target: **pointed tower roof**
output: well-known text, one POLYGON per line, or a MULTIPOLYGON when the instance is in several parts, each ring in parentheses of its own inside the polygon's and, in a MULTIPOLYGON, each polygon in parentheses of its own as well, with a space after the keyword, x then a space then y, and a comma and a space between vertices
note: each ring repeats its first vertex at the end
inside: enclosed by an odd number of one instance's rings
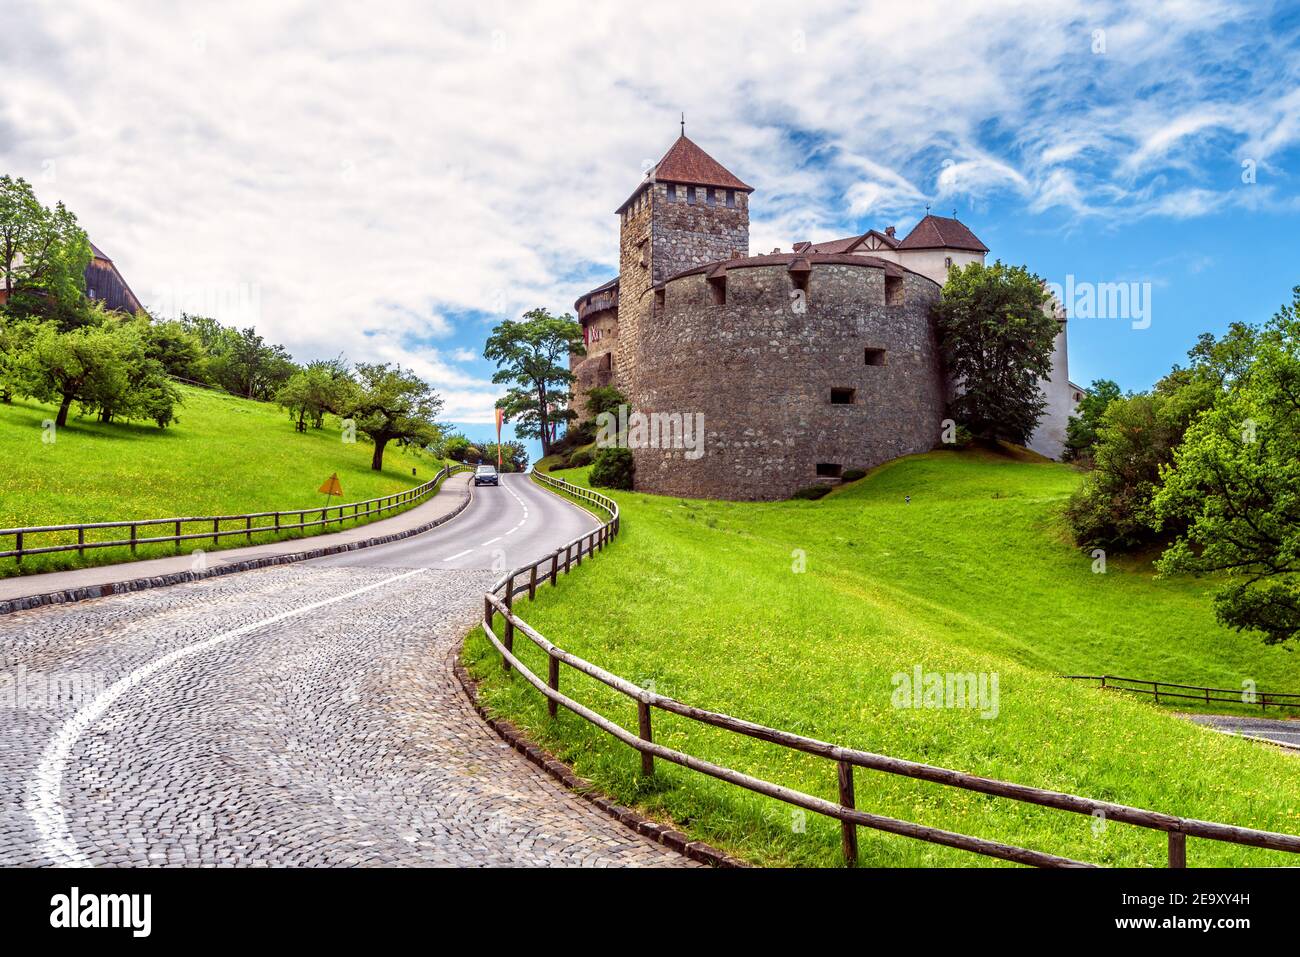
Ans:
POLYGON ((988 249, 965 225, 955 218, 940 217, 928 213, 898 245, 899 249, 923 249, 948 248, 987 253, 988 249))
POLYGON ((725 168, 683 133, 669 149, 657 164, 650 168, 645 177, 629 199, 618 209, 620 213, 647 185, 658 182, 729 189, 750 193, 754 190, 725 168))

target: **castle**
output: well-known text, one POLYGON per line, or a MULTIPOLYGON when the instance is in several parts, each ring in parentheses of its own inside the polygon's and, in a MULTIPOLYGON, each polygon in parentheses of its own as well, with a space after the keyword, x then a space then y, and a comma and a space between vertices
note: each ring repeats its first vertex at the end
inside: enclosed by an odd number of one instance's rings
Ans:
MULTIPOLYGON (((869 468, 899 456, 930 450, 939 443, 951 384, 944 372, 931 316, 949 267, 984 261, 988 248, 958 219, 927 215, 901 240, 892 227, 828 242, 796 242, 791 251, 749 256, 749 199, 753 190, 686 137, 683 133, 617 211, 621 222, 619 276, 581 296, 575 304, 587 355, 571 356, 576 410, 585 416, 584 394, 595 386, 614 385, 638 412, 704 417, 704 454, 687 455, 667 442, 633 443, 637 490, 683 496, 749 500, 782 499, 803 487, 835 479, 848 468, 869 468)), ((1029 447, 1055 459, 1064 449, 1065 425, 1080 392, 1068 382, 1065 312, 1052 304, 1059 325, 1050 380, 1042 383, 1048 405, 1029 447)))

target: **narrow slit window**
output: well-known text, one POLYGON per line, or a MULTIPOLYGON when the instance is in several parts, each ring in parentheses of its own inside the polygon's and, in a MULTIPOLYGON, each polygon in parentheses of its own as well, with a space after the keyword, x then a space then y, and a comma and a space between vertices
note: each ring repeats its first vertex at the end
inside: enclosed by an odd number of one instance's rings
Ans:
POLYGON ((677 200, 676 188, 675 184, 669 184, 667 187, 667 201, 674 204, 677 200))
POLYGON ((842 465, 838 463, 816 463, 816 475, 819 477, 826 477, 837 478, 841 477, 842 469, 842 465))
POLYGON ((654 309, 657 314, 661 314, 664 308, 665 302, 665 290, 661 288, 654 291, 654 309))
POLYGON ((687 189, 687 205, 693 205, 696 203, 696 188, 690 185, 687 189))
POLYGON ((881 366, 885 365, 886 355, 886 350, 879 348, 866 348, 864 351, 865 364, 869 366, 881 366))
POLYGON ((734 189, 728 189, 726 192, 726 206, 729 207, 734 208, 736 204, 735 198, 736 194, 734 189))
POLYGON ((846 388, 831 388, 831 403, 838 405, 849 405, 854 404, 856 395, 856 389, 844 387, 846 388))

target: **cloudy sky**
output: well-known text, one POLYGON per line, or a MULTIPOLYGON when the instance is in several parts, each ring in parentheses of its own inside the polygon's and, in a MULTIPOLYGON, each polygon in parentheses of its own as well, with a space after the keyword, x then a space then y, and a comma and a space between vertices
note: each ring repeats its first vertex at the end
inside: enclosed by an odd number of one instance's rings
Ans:
POLYGON ((1266 4, 1001 2, 653 3, 304 3, 1 2, 3 80, 0 84, 0 170, 32 180, 44 202, 64 200, 155 312, 197 311, 258 329, 302 359, 337 355, 413 365, 445 395, 447 418, 485 435, 497 392, 480 351, 493 322, 540 304, 559 312, 617 269, 617 206, 674 140, 684 110, 689 135, 756 190, 751 204, 754 252, 895 224, 904 232, 931 206, 946 216, 955 210, 997 255, 1060 283, 1150 283, 1150 327, 1122 318, 1075 319, 1070 326, 1072 379, 1110 378, 1143 389, 1179 359, 1201 331, 1268 317, 1300 280, 1296 238, 1300 201, 1300 16, 1266 4))

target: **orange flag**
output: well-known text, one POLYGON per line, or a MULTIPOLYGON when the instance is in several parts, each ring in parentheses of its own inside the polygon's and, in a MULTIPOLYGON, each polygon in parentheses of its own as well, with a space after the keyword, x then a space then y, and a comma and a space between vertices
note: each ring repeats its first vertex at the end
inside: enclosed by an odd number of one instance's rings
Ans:
POLYGON ((503 462, 501 444, 501 432, 503 420, 503 409, 498 406, 495 410, 496 418, 498 457, 498 471, 503 467, 503 462))

